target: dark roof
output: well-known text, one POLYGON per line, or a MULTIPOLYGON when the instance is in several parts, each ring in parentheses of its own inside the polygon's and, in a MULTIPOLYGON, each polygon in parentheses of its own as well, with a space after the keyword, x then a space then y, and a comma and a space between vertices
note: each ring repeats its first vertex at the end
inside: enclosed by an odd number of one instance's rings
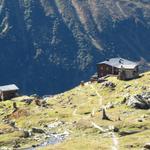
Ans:
POLYGON ((10 85, 0 86, 0 91, 4 92, 7 91, 16 91, 20 89, 14 84, 12 84, 10 85))
POLYGON ((120 58, 111 58, 111 59, 98 63, 99 64, 105 64, 118 68, 123 68, 121 67, 128 69, 134 69, 137 65, 138 67, 139 63, 131 61, 126 59, 120 58))

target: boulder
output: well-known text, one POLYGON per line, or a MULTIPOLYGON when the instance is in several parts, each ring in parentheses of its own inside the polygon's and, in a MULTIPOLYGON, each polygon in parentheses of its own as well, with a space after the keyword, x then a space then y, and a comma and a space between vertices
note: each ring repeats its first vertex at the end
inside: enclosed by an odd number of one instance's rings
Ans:
POLYGON ((32 132, 35 133, 41 133, 39 134, 45 133, 43 129, 36 128, 32 128, 32 132))
POLYGON ((150 143, 146 143, 144 146, 145 149, 150 150, 150 143))
POLYGON ((144 93, 140 95, 138 95, 130 96, 126 102, 127 105, 134 108, 141 109, 150 109, 150 92, 146 92, 148 93, 144 93))

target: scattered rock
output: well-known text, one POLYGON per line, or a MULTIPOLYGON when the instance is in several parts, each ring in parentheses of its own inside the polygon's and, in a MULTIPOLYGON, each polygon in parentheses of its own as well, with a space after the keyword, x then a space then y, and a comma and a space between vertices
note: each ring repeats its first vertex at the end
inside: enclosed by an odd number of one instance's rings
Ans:
POLYGON ((142 90, 147 90, 147 87, 146 86, 142 86, 142 90))
POLYGON ((142 131, 136 130, 134 131, 121 131, 119 134, 122 136, 130 135, 133 134, 141 132, 142 131))
POLYGON ((78 105, 74 105, 70 108, 76 108, 77 106, 78 105))
POLYGON ((144 93, 140 95, 138 95, 130 96, 127 101, 126 104, 131 107, 135 108, 144 109, 149 109, 150 107, 150 92, 146 92, 148 93, 144 93))
POLYGON ((84 81, 81 81, 80 84, 82 86, 86 85, 85 84, 84 81))
POLYGON ((98 79, 98 74, 96 73, 93 75, 92 76, 90 79, 91 82, 97 81, 98 79))
POLYGON ((21 146, 18 144, 18 141, 14 141, 13 144, 13 148, 17 149, 18 148, 21 146))
POLYGON ((23 131, 23 138, 27 138, 31 136, 31 132, 27 131, 23 131))
POLYGON ((35 148, 39 146, 40 145, 32 145, 33 148, 35 148))
POLYGON ((3 134, 5 133, 2 131, 0 131, 0 135, 3 134))
POLYGON ((144 115, 140 117, 143 118, 145 119, 149 117, 148 115, 144 115))
POLYGON ((106 82, 105 82, 101 85, 104 87, 108 87, 112 89, 114 89, 116 86, 116 84, 108 81, 106 82))
POLYGON ((39 99, 41 97, 39 95, 35 94, 29 96, 32 97, 39 99))
POLYGON ((13 109, 14 109, 13 113, 17 111, 18 109, 16 102, 13 102, 13 109))
POLYGON ((98 78, 97 82, 100 83, 106 82, 107 80, 103 78, 98 78))
POLYGON ((30 105, 32 103, 33 99, 23 99, 22 101, 26 103, 28 105, 30 105))
POLYGON ((89 96, 93 96, 93 97, 97 95, 94 93, 89 96))
POLYGON ((114 108, 114 104, 111 102, 110 102, 104 107, 107 109, 114 108))
POLYGON ((115 127, 114 128, 114 132, 119 132, 119 128, 115 127))
POLYGON ((123 102, 122 100, 121 104, 125 104, 130 97, 130 96, 131 95, 127 94, 125 96, 124 94, 123 102))
POLYGON ((37 106, 41 106, 41 103, 39 99, 35 99, 35 103, 37 106))
POLYGON ((146 143, 144 146, 145 149, 150 150, 150 143, 146 143))
POLYGON ((110 119, 107 115, 106 113, 106 109, 102 109, 102 120, 110 120, 110 119))
POLYGON ((46 132, 42 129, 36 128, 32 128, 32 132, 35 133, 40 133, 41 134, 46 132))
POLYGON ((130 85, 125 85, 124 88, 126 89, 132 86, 130 85))
POLYGON ((55 128, 65 123, 66 122, 60 121, 56 122, 55 122, 48 125, 48 128, 55 128))
POLYGON ((136 121, 140 122, 143 122, 143 119, 140 118, 136 121))
POLYGON ((41 106, 45 108, 49 108, 47 107, 49 106, 46 101, 42 101, 41 106))

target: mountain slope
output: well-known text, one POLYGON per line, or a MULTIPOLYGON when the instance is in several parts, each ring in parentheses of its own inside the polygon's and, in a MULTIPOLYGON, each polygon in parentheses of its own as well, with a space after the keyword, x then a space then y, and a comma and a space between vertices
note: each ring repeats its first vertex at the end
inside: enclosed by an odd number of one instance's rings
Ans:
MULTIPOLYGON (((108 77, 106 82, 100 83, 92 83, 88 82, 83 85, 85 86, 80 85, 70 90, 52 97, 47 97, 38 101, 37 98, 24 96, 22 97, 15 98, 11 100, 0 102, 0 146, 1 150, 9 148, 25 149, 33 146, 35 149, 50 150, 60 149, 63 150, 90 150, 105 149, 109 150, 113 149, 128 150, 139 150, 143 149, 144 145, 149 142, 150 136, 150 109, 136 109, 127 105, 127 103, 129 96, 137 95, 137 98, 141 99, 140 95, 146 93, 150 95, 150 71, 141 75, 141 77, 137 79, 129 81, 121 81, 114 77, 108 77), (106 113, 110 120, 102 120, 102 110, 105 106, 106 110, 106 113), (113 87, 109 86, 105 86, 108 82, 116 86, 113 87), (14 111, 13 105, 16 101, 17 110, 14 111), (57 137, 61 135, 61 139, 57 137)), ((146 102, 148 103, 150 96, 146 102)))
POLYGON ((149 41, 150 33, 149 25, 150 21, 150 3, 144 0, 138 1, 132 1, 124 0, 120 1, 116 0, 106 0, 102 1, 98 0, 87 0, 83 1, 75 0, 56 0, 52 1, 46 0, 18 0, 14 1, 6 0, 0 0, 0 65, 1 73, 0 84, 5 84, 13 82, 17 83, 21 87, 22 91, 29 94, 34 92, 40 94, 51 94, 63 91, 76 85, 82 80, 88 79, 90 75, 95 72, 95 63, 108 57, 119 56, 127 58, 132 58, 137 60, 143 58, 149 61, 150 49, 149 41))

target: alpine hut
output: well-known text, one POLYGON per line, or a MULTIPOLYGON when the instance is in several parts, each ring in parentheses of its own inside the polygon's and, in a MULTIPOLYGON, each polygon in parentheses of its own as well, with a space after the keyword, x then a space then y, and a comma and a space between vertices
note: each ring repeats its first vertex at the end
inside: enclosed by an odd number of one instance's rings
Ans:
POLYGON ((103 76, 110 75, 117 75, 120 80, 127 80, 131 79, 136 78, 139 76, 139 71, 138 66, 139 68, 139 63, 131 61, 126 59, 120 58, 111 58, 111 59, 101 62, 97 64, 97 68, 98 78, 105 77, 103 76))
POLYGON ((0 86, 0 100, 8 100, 13 98, 17 96, 19 89, 15 84, 11 84, 11 85, 0 86))

